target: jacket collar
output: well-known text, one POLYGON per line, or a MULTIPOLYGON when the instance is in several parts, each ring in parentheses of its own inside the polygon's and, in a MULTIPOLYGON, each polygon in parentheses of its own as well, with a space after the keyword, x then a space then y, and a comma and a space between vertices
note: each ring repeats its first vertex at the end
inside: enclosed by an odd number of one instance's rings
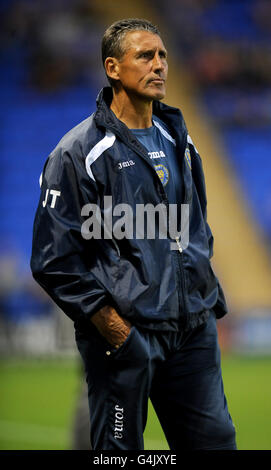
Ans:
MULTIPOLYGON (((99 93, 96 100, 97 108, 95 119, 98 125, 101 125, 106 128, 106 124, 117 125, 117 128, 120 122, 115 116, 113 112, 110 109, 110 105, 112 101, 113 96, 112 87, 103 87, 99 93)), ((171 128, 179 127, 178 131, 180 131, 180 124, 182 124, 183 129, 181 130, 186 130, 186 128, 181 111, 177 108, 169 106, 159 101, 153 100, 153 114, 165 121, 171 128)))
MULTIPOLYGON (((104 87, 99 93, 96 100, 97 106, 97 110, 94 117, 97 126, 105 128, 110 130, 114 133, 130 148, 141 156, 154 171, 159 181, 159 190, 164 198, 167 199, 165 190, 149 158, 146 150, 125 124, 117 118, 110 108, 113 96, 112 87, 104 87)), ((155 115, 165 122, 171 130, 176 141, 177 148, 180 158, 183 159, 187 140, 187 131, 181 111, 177 108, 172 107, 158 101, 153 101, 153 114, 155 115)))
MULTIPOLYGON (((113 92, 111 87, 103 87, 99 93, 96 100, 97 106, 97 110, 94 117, 96 124, 100 127, 108 128, 109 129, 134 150, 144 156, 147 161, 148 157, 144 148, 124 123, 116 118, 115 114, 111 111, 110 106, 113 96, 113 92)), ((180 155, 184 155, 187 137, 187 130, 181 111, 177 108, 169 106, 159 101, 153 100, 153 114, 165 122, 172 131, 173 136, 176 140, 177 146, 180 150, 180 155)))

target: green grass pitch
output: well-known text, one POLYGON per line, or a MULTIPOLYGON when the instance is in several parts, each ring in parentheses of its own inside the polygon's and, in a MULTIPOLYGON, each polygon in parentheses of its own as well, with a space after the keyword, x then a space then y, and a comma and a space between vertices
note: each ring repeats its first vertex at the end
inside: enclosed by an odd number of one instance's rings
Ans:
MULTIPOLYGON (((75 359, 13 359, 0 360, 0 450, 23 449, 39 450, 48 449, 69 449, 71 444, 71 432, 76 398, 80 384, 79 362, 75 359)), ((237 443, 239 449, 254 450, 271 450, 271 357, 245 357, 224 354, 222 358, 222 368, 224 380, 224 385, 229 407, 237 432, 237 443)), ((161 450, 168 449, 167 443, 155 414, 150 403, 147 426, 144 434, 145 444, 145 449, 161 450)))

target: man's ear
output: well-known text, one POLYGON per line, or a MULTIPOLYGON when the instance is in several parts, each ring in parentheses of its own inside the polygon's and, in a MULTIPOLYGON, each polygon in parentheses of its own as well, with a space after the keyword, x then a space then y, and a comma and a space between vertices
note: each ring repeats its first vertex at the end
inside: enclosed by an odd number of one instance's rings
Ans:
POLYGON ((119 64, 118 60, 114 57, 107 57, 104 64, 106 75, 110 78, 114 80, 118 80, 119 78, 119 64))

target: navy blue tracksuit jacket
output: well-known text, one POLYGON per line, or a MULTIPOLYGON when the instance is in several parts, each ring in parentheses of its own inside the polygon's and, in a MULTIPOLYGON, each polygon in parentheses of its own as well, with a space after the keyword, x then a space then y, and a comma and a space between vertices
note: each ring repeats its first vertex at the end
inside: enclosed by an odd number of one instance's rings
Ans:
POLYGON ((213 308, 217 318, 224 316, 227 311, 224 295, 210 262, 213 251, 213 237, 206 219, 206 194, 201 159, 188 133, 180 110, 155 101, 153 105, 153 113, 166 123, 176 143, 176 149, 183 181, 182 199, 179 204, 189 204, 189 244, 183 251, 170 249, 173 240, 168 237, 151 239, 146 238, 118 239, 113 237, 86 240, 82 236, 82 227, 87 218, 83 208, 88 204, 98 205, 104 218, 104 196, 111 196, 113 209, 117 204, 128 204, 136 215, 136 204, 168 205, 167 196, 163 186, 144 148, 125 125, 114 116, 109 107, 112 96, 111 87, 105 87, 97 97, 97 111, 66 134, 47 159, 40 179, 41 195, 34 223, 33 244, 31 266, 34 277, 58 305, 77 325, 84 324, 97 310, 106 305, 113 305, 119 313, 134 324, 150 329, 176 330, 195 326, 204 320, 206 312, 213 308))

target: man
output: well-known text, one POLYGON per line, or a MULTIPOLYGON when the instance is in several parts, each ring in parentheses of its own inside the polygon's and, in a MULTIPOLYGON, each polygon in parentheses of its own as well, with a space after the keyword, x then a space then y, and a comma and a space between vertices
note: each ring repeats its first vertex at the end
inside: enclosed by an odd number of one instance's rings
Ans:
POLYGON ((31 267, 35 278, 70 318, 74 321, 77 346, 83 358, 88 386, 91 428, 91 444, 93 449, 144 449, 143 432, 146 424, 148 397, 151 399, 171 449, 236 449, 235 432, 224 396, 220 365, 220 354, 217 342, 216 318, 222 317, 227 311, 223 292, 210 264, 213 248, 213 237, 206 220, 206 200, 204 179, 200 157, 189 136, 180 111, 159 102, 164 98, 168 68, 167 53, 158 29, 146 20, 128 19, 113 24, 105 32, 102 44, 103 62, 111 87, 105 87, 98 96, 96 112, 64 136, 47 161, 41 177, 41 198, 35 219, 31 267))

